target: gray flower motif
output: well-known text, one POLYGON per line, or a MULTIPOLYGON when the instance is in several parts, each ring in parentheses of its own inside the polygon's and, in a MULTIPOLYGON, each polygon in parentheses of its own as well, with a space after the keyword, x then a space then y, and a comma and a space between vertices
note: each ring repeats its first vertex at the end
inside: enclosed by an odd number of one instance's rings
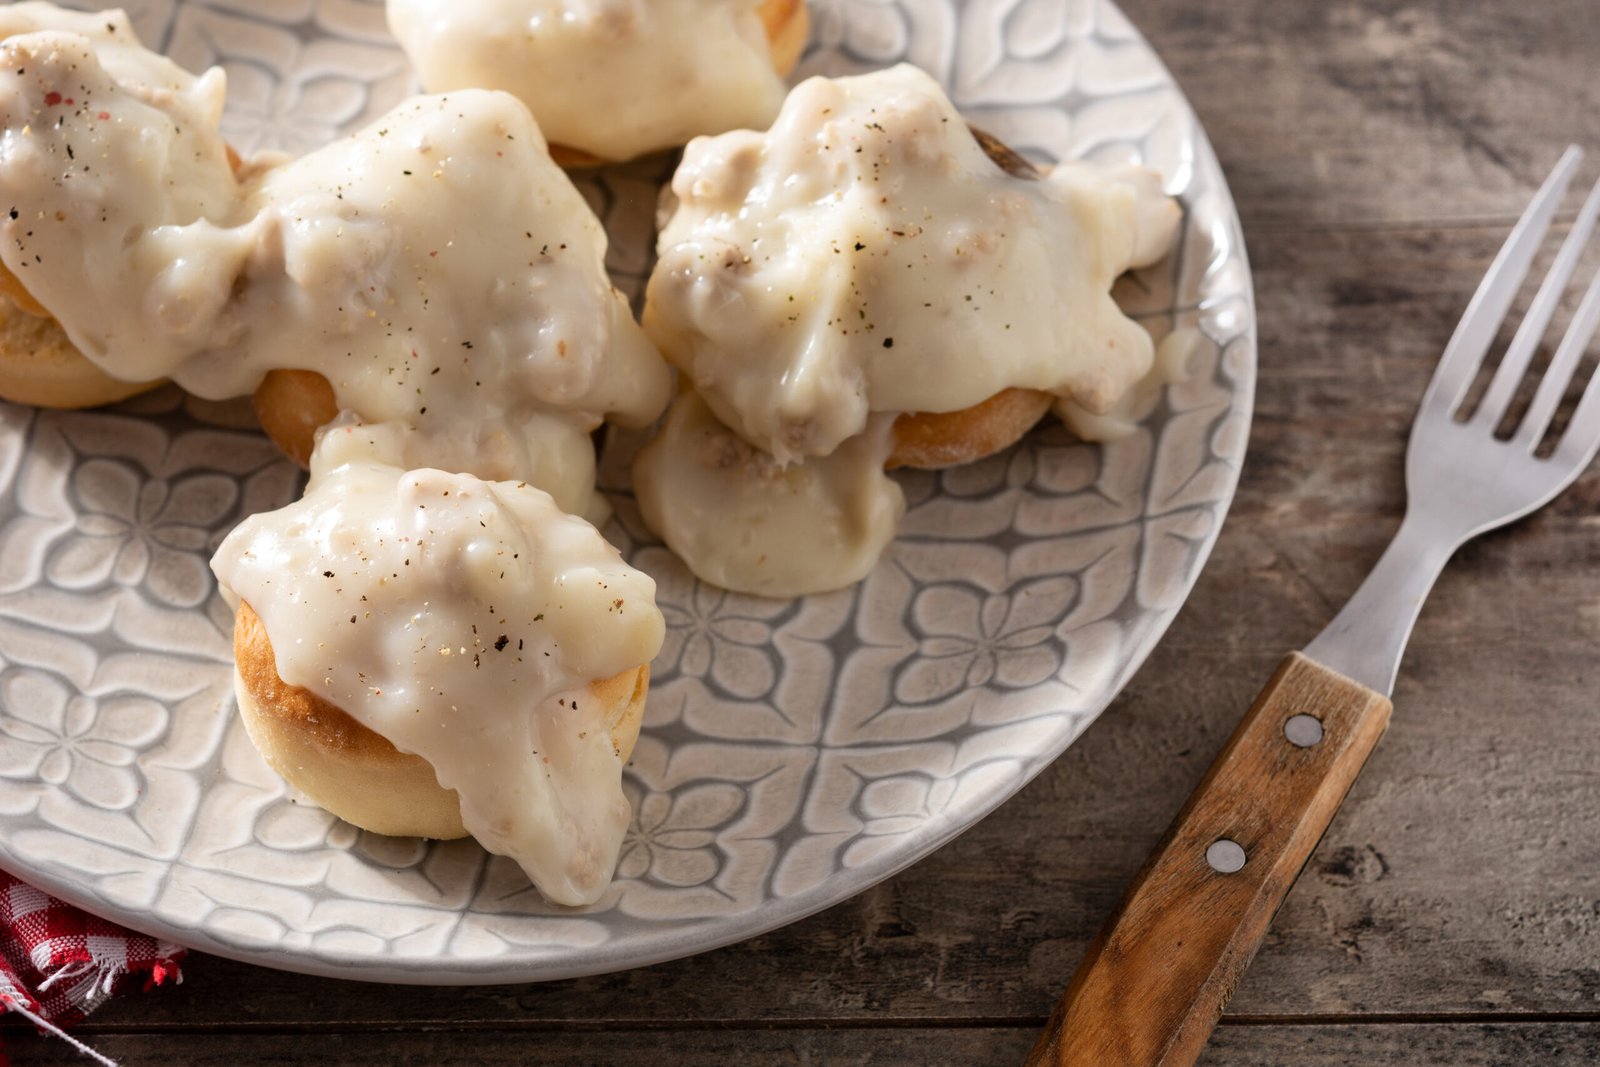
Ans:
POLYGON ((229 62, 225 64, 232 85, 249 83, 251 91, 230 94, 230 113, 224 118, 223 133, 232 140, 252 142, 255 149, 270 149, 302 154, 338 138, 344 124, 360 115, 367 100, 367 88, 359 82, 334 76, 313 77, 303 80, 267 77, 247 64, 229 62))
POLYGON ((0 678, 0 734, 6 741, 0 748, 0 778, 38 780, 63 789, 97 808, 120 811, 131 806, 140 794, 140 777, 134 766, 140 752, 166 732, 168 710, 154 699, 126 696, 100 700, 69 689, 52 675, 19 668, 0 678))
POLYGON ((745 804, 745 792, 732 783, 709 783, 692 786, 674 793, 650 792, 637 807, 637 814, 622 847, 618 867, 618 877, 637 879, 647 875, 655 881, 678 887, 701 885, 715 876, 721 866, 715 849, 716 831, 738 813, 745 804))
POLYGON ((917 656, 899 672, 895 685, 896 699, 908 703, 932 702, 964 690, 993 685, 1004 688, 1022 688, 1038 684, 1060 670, 1064 654, 1055 638, 1057 624, 1066 615, 1076 591, 1076 582, 1063 576, 1030 583, 1007 594, 985 594, 964 584, 935 584, 920 591, 910 607, 911 627, 917 638, 917 656))
POLYGON ((168 604, 186 608, 201 604, 211 591, 211 579, 206 562, 211 529, 234 507, 240 490, 235 480, 216 474, 197 473, 170 480, 147 477, 132 465, 98 457, 85 460, 74 471, 70 480, 78 517, 75 528, 64 538, 47 565, 47 577, 59 587, 75 589, 95 587, 109 580, 121 585, 144 586, 168 604))
POLYGON ((930 798, 936 779, 926 775, 912 773, 883 777, 863 784, 857 803, 857 811, 863 822, 863 834, 878 836, 912 832, 930 816, 935 805, 930 798))
POLYGON ((179 4, 164 52, 190 71, 221 67, 227 78, 227 105, 220 130, 230 145, 247 156, 262 149, 282 150, 298 155, 334 140, 346 124, 388 109, 382 100, 373 108, 375 94, 396 102, 404 92, 408 74, 403 55, 390 44, 384 45, 382 4, 232 3, 179 4))
POLYGON ((664 575, 658 603, 666 624, 666 636, 657 662, 663 675, 673 671, 684 676, 710 678, 718 687, 740 698, 755 699, 769 692, 777 680, 774 646, 775 621, 791 608, 786 602, 736 595, 698 581, 683 589, 674 589, 664 575))

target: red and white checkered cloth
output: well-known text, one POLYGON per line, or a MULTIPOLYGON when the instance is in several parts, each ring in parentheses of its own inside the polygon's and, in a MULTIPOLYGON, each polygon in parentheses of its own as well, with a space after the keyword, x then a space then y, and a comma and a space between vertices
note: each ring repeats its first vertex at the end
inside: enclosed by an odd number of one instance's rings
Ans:
MULTIPOLYGON (((0 1011, 14 1011, 32 1020, 39 1028, 58 1034, 97 1059, 110 1063, 63 1033, 113 995, 135 985, 144 988, 181 980, 179 964, 185 953, 179 946, 132 932, 106 920, 94 917, 0 871, 0 1011)), ((0 1067, 5 1064, 4 1050, 0 1048, 0 1067)))

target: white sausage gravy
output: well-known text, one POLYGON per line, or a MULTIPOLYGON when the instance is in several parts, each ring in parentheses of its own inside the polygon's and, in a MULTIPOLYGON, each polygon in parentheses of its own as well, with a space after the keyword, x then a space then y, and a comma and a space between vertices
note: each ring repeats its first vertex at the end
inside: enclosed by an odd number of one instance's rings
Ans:
POLYGON ((549 141, 613 161, 680 144, 697 135, 769 123, 782 101, 785 87, 773 64, 769 42, 757 12, 761 0, 387 0, 388 24, 431 92, 475 86, 508 90, 528 104, 549 141))
POLYGON ((1151 170, 1062 164, 1038 181, 1013 178, 988 157, 934 79, 913 67, 901 66, 860 77, 806 80, 791 93, 770 132, 741 131, 691 142, 671 185, 672 204, 649 285, 644 326, 688 380, 710 415, 675 415, 635 465, 636 488, 646 519, 697 575, 736 590, 788 596, 835 588, 859 578, 893 534, 880 518, 899 509, 898 490, 881 472, 891 437, 841 453, 887 414, 964 411, 1013 386, 1069 397, 1084 411, 1104 414, 1152 368, 1150 334, 1120 311, 1109 292, 1120 273, 1162 259, 1173 243, 1180 212, 1151 170), (816 463, 860 465, 852 475, 756 477, 683 427, 712 416, 779 469, 816 463), (721 497, 734 502, 719 523, 702 504, 721 497), (781 528, 782 541, 752 548, 751 538, 772 537, 781 528), (757 512, 770 516, 759 525, 734 519, 757 512))

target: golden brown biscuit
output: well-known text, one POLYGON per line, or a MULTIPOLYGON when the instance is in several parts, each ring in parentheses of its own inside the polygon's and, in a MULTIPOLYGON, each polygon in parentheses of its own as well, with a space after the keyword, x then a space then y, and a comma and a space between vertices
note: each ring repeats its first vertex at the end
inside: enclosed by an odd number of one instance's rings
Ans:
POLYGON ((1004 450, 1024 436, 1049 410, 1054 398, 1051 394, 1036 390, 1013 388, 1005 390, 970 408, 945 413, 905 413, 897 418, 893 428, 894 448, 885 464, 886 469, 909 467, 921 469, 939 469, 969 463, 1004 450))
POLYGON ((338 404, 331 384, 321 373, 307 370, 279 369, 268 372, 257 389, 253 399, 258 421, 271 440, 300 467, 308 468, 317 429, 329 422, 338 414, 338 404))
POLYGON ((22 301, 11 295, 18 292, 33 308, 38 306, 4 269, 0 267, 0 368, 0 398, 16 403, 56 409, 90 408, 118 401, 153 388, 160 382, 130 382, 111 377, 81 354, 54 319, 25 309, 22 301))
MULTIPOLYGON (((236 694, 248 735, 271 767, 300 792, 336 816, 363 829, 388 835, 449 839, 468 836, 462 824, 457 794, 440 786, 431 765, 418 756, 399 752, 389 741, 306 689, 289 685, 279 677, 265 625, 247 603, 240 602, 235 621, 236 694)), ((609 732, 622 761, 629 759, 640 729, 649 682, 649 667, 645 665, 590 684, 585 708, 598 708, 597 719, 609 732)))
POLYGON ((770 45, 773 67, 781 77, 787 77, 798 61, 809 35, 809 16, 805 0, 764 0, 756 12, 762 21, 770 45))
POLYGON ((0 293, 9 298, 23 312, 38 317, 49 317, 49 312, 33 298, 17 277, 4 264, 0 262, 0 293))

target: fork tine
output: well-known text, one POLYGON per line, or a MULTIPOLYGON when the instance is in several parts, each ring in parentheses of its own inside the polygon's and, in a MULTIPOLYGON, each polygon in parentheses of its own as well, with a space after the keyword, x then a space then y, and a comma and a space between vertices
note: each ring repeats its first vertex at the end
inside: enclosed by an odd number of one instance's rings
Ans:
MULTIPOLYGON (((1600 211, 1600 182, 1596 183, 1586 199, 1575 222, 1514 336, 1474 416, 1475 421, 1486 421, 1491 427, 1498 424, 1510 404, 1554 313, 1564 294, 1593 231, 1597 215, 1600 211)), ((1554 360, 1546 375, 1547 381, 1557 369, 1554 360)))
POLYGON ((1560 204, 1562 198, 1584 153, 1574 144, 1567 149, 1514 228, 1475 293, 1448 344, 1423 399, 1423 409, 1443 405, 1445 415, 1454 411, 1460 404, 1518 290, 1560 204))
MULTIPOLYGON (((1514 439, 1531 451, 1538 446, 1576 370, 1578 364, 1600 324, 1600 272, 1596 273, 1540 385, 1533 401, 1514 439)), ((1579 427, 1575 418, 1566 433, 1570 436, 1579 427)), ((1595 192, 1600 195, 1600 184, 1595 192)))
MULTIPOLYGON (((1592 375, 1576 409, 1558 444, 1554 457, 1572 465, 1572 477, 1576 477, 1592 460, 1600 446, 1600 369, 1592 375)), ((1597 276, 1587 292, 1563 343, 1564 349, 1569 343, 1577 354, 1586 349, 1600 323, 1600 276, 1597 276)))

